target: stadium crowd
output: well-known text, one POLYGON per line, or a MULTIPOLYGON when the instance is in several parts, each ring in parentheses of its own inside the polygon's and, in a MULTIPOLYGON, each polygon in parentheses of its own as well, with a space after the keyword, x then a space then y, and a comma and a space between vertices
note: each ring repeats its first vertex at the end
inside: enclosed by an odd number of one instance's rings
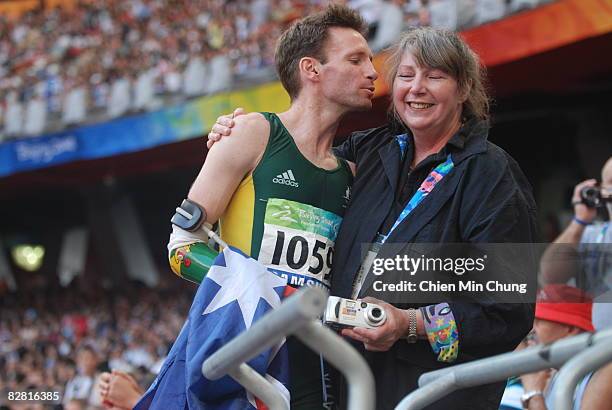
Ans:
POLYGON ((118 291, 105 290, 100 287, 88 287, 86 291, 78 290, 77 286, 51 291, 45 288, 3 295, 1 299, 0 336, 0 406, 15 406, 17 402, 6 403, 8 392, 38 391, 59 392, 64 408, 97 408, 101 405, 95 382, 100 373, 111 369, 130 372, 141 386, 148 386, 159 368, 182 325, 192 298, 192 292, 180 281, 171 281, 175 287, 150 289, 135 283, 127 284, 118 291))
POLYGON ((6 107, 5 134, 37 134, 45 121, 31 122, 28 117, 41 117, 41 112, 60 115, 64 124, 81 123, 90 110, 100 109, 112 118, 133 110, 152 109, 158 103, 154 95, 183 93, 187 95, 199 95, 223 90, 231 86, 230 65, 237 76, 270 64, 274 43, 267 40, 277 37, 283 23, 304 12, 309 12, 312 5, 287 2, 271 5, 269 1, 231 2, 202 0, 190 1, 133 0, 129 1, 106 0, 77 3, 75 9, 32 10, 17 21, 0 20, 0 93, 6 107))
MULTIPOLYGON (((318 0, 240 0, 228 2, 219 0, 172 1, 158 0, 80 0, 74 8, 34 9, 15 21, 0 15, 0 137, 32 136, 80 123, 100 121, 130 113, 152 110, 185 98, 227 90, 239 84, 252 84, 261 79, 270 79, 275 40, 283 29, 296 18, 320 9, 327 2, 318 0)), ((405 26, 431 25, 453 29, 461 29, 503 17, 510 12, 549 1, 542 0, 347 0, 349 5, 359 10, 371 27, 371 46, 376 53, 392 42, 405 26)))

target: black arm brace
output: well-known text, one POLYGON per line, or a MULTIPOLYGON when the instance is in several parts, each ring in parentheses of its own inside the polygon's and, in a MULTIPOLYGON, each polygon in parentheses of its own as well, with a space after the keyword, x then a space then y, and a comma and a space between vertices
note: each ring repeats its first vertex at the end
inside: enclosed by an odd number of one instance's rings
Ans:
POLYGON ((192 232, 198 230, 207 218, 206 211, 193 201, 186 199, 179 205, 181 206, 176 208, 176 212, 171 219, 171 223, 187 231, 192 232))

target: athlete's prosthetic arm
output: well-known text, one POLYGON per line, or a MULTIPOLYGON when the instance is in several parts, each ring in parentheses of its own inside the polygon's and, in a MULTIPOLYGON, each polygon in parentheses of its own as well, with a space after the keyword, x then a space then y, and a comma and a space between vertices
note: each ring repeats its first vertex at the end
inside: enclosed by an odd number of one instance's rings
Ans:
POLYGON ((171 220, 173 228, 168 245, 170 266, 175 274, 182 278, 199 284, 206 275, 218 252, 210 248, 207 243, 211 240, 223 247, 228 246, 217 234, 206 221, 206 211, 193 201, 185 199, 177 209, 171 220))
POLYGON ((236 118, 236 137, 217 144, 209 153, 188 193, 188 199, 183 202, 172 219, 173 231, 168 246, 170 261, 173 270, 177 275, 194 282, 200 282, 207 272, 210 264, 217 254, 206 246, 211 239, 222 246, 226 246, 213 231, 210 224, 220 219, 226 210, 241 182, 256 166, 266 149, 270 127, 269 123, 262 114, 253 113, 236 118))

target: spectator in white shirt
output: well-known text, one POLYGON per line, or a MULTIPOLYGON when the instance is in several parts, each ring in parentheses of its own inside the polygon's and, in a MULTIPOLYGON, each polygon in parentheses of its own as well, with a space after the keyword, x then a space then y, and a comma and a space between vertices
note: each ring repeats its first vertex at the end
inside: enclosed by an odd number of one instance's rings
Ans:
POLYGON ((47 108, 44 100, 42 96, 39 92, 36 92, 34 96, 29 100, 26 106, 26 110, 24 128, 24 133, 29 136, 34 136, 42 134, 46 126, 47 108))
POLYGON ((129 110, 131 103, 130 93, 131 85, 129 79, 125 77, 120 77, 114 81, 111 87, 110 98, 107 112, 110 118, 115 118, 125 114, 129 110))
POLYGON ((209 73, 208 80, 206 84, 206 93, 211 94, 227 90, 231 87, 233 78, 232 77, 232 72, 229 58, 223 51, 219 51, 210 61, 209 66, 209 73))
POLYGON ((201 95, 206 92, 206 66, 204 61, 199 55, 193 55, 190 60, 185 70, 183 78, 184 78, 183 90, 186 95, 190 97, 201 95))
POLYGON ((75 81, 69 88, 65 97, 62 114, 62 122, 67 125, 73 125, 81 123, 85 120, 87 111, 87 92, 85 87, 77 78, 75 81))
POLYGON ((71 400, 76 399, 86 400, 89 405, 97 406, 101 405, 100 394, 97 390, 96 381, 98 375, 97 371, 98 359, 96 351, 90 346, 85 345, 78 350, 76 362, 77 364, 77 374, 67 383, 64 394, 63 402, 66 406, 71 400))
POLYGON ((8 93, 6 100, 5 129, 5 134, 10 137, 19 136, 22 132, 23 128, 23 107, 21 103, 18 99, 17 92, 13 90, 8 93))
POLYGON ((370 45, 373 52, 378 52, 390 45, 398 38, 402 31, 404 23, 404 14, 402 8, 403 0, 387 0, 382 5, 379 23, 379 26, 372 40, 370 45))

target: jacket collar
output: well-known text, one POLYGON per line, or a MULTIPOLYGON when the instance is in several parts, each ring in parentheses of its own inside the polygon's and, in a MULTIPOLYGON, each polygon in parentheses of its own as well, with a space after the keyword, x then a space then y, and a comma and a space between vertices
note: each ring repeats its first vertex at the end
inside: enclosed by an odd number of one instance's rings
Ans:
MULTIPOLYGON (((459 131, 450 139, 443 149, 445 151, 451 153, 451 158, 456 166, 468 157, 487 151, 487 140, 489 125, 488 121, 484 121, 473 118, 466 121, 459 131)), ((399 148, 399 144, 395 143, 395 137, 392 142, 384 144, 378 151, 385 174, 392 187, 396 188, 401 168, 401 153, 399 148)), ((409 130, 405 132, 409 135, 409 141, 413 140, 409 130)))
POLYGON ((401 152, 398 144, 393 137, 393 141, 383 145, 378 151, 385 174, 391 187, 396 187, 400 173, 401 163, 401 152))
POLYGON ((479 120, 475 118, 467 120, 463 126, 447 145, 451 151, 451 156, 456 166, 465 159, 473 155, 487 151, 487 146, 488 130, 490 126, 488 121, 479 120), (451 144, 451 141, 458 135, 463 142, 463 144, 451 144))

